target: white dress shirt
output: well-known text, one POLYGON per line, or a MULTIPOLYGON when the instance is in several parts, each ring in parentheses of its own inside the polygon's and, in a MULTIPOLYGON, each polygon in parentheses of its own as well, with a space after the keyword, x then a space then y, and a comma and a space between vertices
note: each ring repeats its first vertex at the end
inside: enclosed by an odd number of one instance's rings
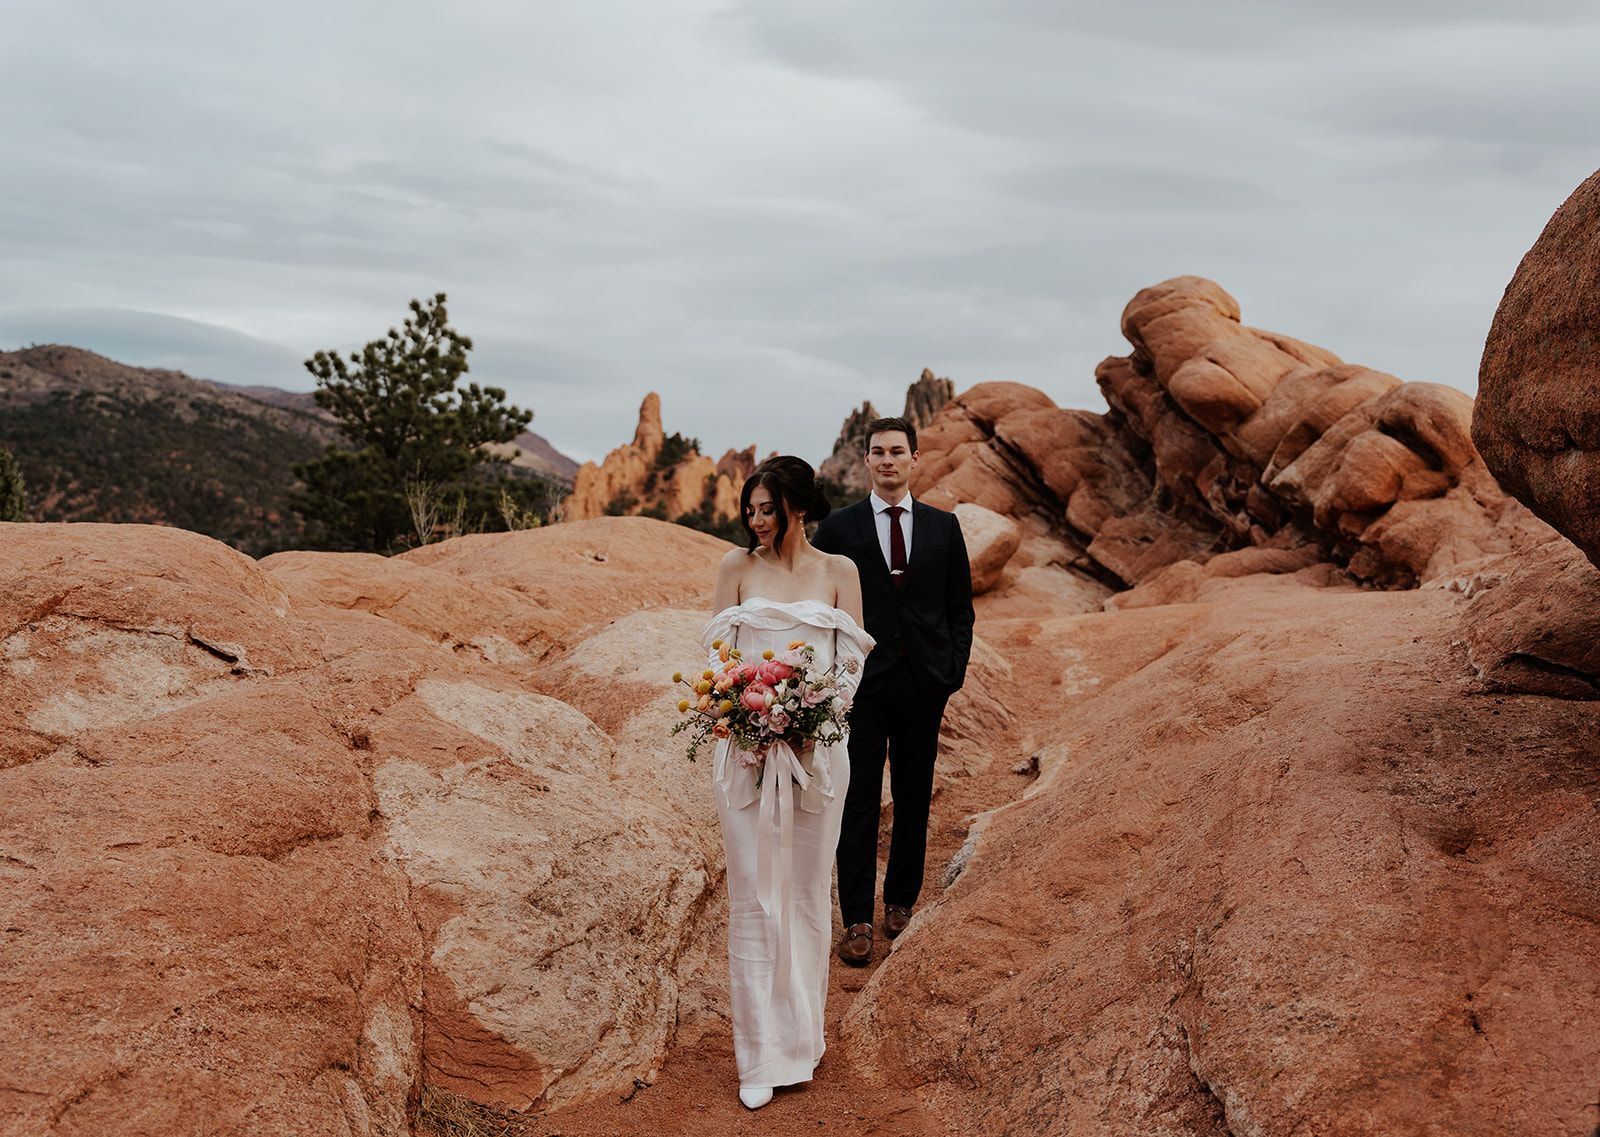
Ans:
POLYGON ((871 505, 874 511, 877 533, 885 564, 892 568, 890 536, 890 518, 886 511, 892 505, 900 505, 904 510, 898 520, 902 530, 907 566, 911 558, 912 542, 912 498, 908 489, 898 502, 887 502, 874 491, 870 495, 871 505))

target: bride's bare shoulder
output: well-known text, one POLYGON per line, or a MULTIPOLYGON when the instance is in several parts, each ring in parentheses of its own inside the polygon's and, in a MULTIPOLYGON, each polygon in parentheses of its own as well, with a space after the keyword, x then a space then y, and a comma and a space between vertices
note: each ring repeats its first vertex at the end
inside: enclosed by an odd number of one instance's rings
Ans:
POLYGON ((828 572, 832 580, 853 579, 858 578, 858 570, 855 562, 848 556, 837 554, 825 553, 828 572))

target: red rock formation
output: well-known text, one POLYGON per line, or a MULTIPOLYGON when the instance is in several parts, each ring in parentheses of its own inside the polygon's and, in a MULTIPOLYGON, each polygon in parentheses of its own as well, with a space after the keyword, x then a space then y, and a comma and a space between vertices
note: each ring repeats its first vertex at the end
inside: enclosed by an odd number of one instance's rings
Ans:
POLYGON ((1102 362, 1096 376, 1111 408, 1105 416, 1059 409, 1041 392, 1015 384, 981 384, 955 399, 923 433, 923 461, 911 484, 918 497, 946 509, 965 501, 1014 517, 1062 542, 1062 563, 1096 578, 1133 586, 1176 564, 1202 565, 1218 555, 1253 548, 1265 551, 1311 550, 1259 561, 1301 568, 1310 560, 1328 561, 1370 585, 1401 587, 1443 578, 1470 560, 1515 548, 1530 528, 1526 510, 1500 490, 1473 448, 1469 432, 1472 398, 1445 386, 1412 383, 1343 362, 1330 353, 1284 336, 1243 327, 1233 298, 1209 280, 1184 276, 1138 293, 1124 311, 1122 326, 1134 352, 1102 362))
POLYGON ((572 492, 563 505, 564 520, 594 519, 619 510, 626 516, 648 511, 673 520, 685 514, 698 512, 709 504, 713 521, 737 517, 744 476, 738 473, 744 463, 740 452, 730 450, 719 463, 694 451, 663 466, 661 458, 665 441, 658 394, 651 392, 642 403, 634 441, 611 452, 602 464, 586 463, 576 473, 572 492))
MULTIPOLYGON (((982 596, 978 629, 1010 658, 1019 729, 1037 736, 1041 774, 1024 799, 981 818, 958 877, 937 905, 924 907, 846 1015, 845 1042, 853 1067, 917 1092, 958 1133, 1232 1134, 1517 1133, 1586 1131, 1587 1073, 1600 1058, 1589 1023, 1600 1010, 1600 898, 1589 866, 1600 803, 1588 758, 1600 703, 1491 695, 1461 652, 1464 627, 1496 660, 1532 646, 1552 667, 1526 663, 1515 683, 1562 667, 1600 672, 1593 615, 1600 575, 1579 557, 1584 578, 1559 597, 1548 588, 1559 558, 1521 589, 1514 577, 1472 601, 1445 588, 1387 592, 1316 588, 1284 575, 1212 580, 1200 602, 1094 615, 996 617, 982 596), (1583 632, 1558 634, 1573 613, 1589 612, 1583 632), (1540 598, 1558 608, 1529 620, 1540 598)), ((1593 687, 1568 677, 1565 693, 1593 687)))
POLYGON ((146 526, 8 525, 0 556, 0 903, 7 932, 0 984, 0 1046, 12 1059, 0 1096, 0 1131, 404 1134, 423 1079, 488 1103, 524 1107, 586 1100, 646 1074, 684 1018, 681 998, 700 999, 720 853, 703 770, 660 757, 674 715, 665 668, 697 656, 701 611, 680 615, 654 643, 594 644, 592 630, 647 604, 703 608, 725 543, 676 525, 621 518, 446 542, 401 558, 293 552, 260 564, 196 534, 146 526), (658 751, 626 752, 574 707, 536 692, 541 662, 598 667, 587 686, 624 736, 660 739, 658 751), (640 673, 618 687, 620 659, 640 673))
POLYGON ((1533 511, 1580 546, 1591 561, 1600 564, 1600 514, 1593 506, 1600 493, 1600 172, 1587 179, 1555 213, 1507 287, 1487 339, 1480 369, 1473 438, 1495 476, 1533 511))

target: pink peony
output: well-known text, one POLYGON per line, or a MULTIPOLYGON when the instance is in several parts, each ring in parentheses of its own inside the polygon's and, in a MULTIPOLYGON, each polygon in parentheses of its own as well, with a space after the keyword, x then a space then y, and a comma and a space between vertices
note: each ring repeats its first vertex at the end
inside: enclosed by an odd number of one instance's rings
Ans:
POLYGON ((746 686, 740 697, 741 704, 749 710, 756 712, 764 711, 772 693, 770 688, 764 683, 758 680, 746 686))
POLYGON ((770 686, 774 686, 793 675, 793 668, 784 663, 775 660, 771 661, 765 661, 758 665, 757 671, 761 681, 770 686))

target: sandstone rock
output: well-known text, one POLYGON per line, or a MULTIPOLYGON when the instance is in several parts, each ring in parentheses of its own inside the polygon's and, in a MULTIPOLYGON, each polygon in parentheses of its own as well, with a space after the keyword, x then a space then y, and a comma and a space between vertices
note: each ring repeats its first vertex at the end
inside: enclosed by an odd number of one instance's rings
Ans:
MULTIPOLYGON (((1069 646, 1075 698, 1020 697, 1039 712, 1025 727, 1049 734, 1028 796, 981 821, 970 857, 938 905, 925 908, 845 1016, 845 1041, 855 1067, 914 1086, 955 1132, 1197 1133, 1538 1132, 1583 1126, 1583 1074, 1600 1055, 1587 1024, 1600 989, 1600 903, 1587 867, 1597 812, 1580 741, 1600 725, 1596 704, 1485 698, 1450 641, 1465 601, 1442 589, 1387 593, 1308 589, 1286 575, 1236 578, 1210 603, 1014 624, 1041 671, 1069 646)), ((1014 686, 1031 677, 1013 655, 1014 686)))
MULTIPOLYGON (((659 740, 646 756, 628 751, 649 730, 665 739, 668 701, 620 747, 577 709, 527 689, 535 669, 624 649, 585 650, 595 631, 647 604, 706 598, 725 542, 643 518, 606 520, 443 543, 399 559, 288 553, 261 567, 217 543, 182 531, 138 526, 17 526, 0 557, 0 681, 7 712, 0 747, 0 900, 9 934, 0 1042, 26 1072, 0 1095, 0 1130, 114 1133, 185 1131, 404 1134, 424 1080, 490 1103, 550 1105, 602 1096, 647 1074, 682 1023, 717 1014, 707 922, 720 918, 712 893, 722 873, 707 786, 643 773, 659 764, 659 740)), ((632 662, 654 670, 697 648, 698 616, 673 623, 677 647, 632 662)), ((665 692, 666 677, 627 691, 629 705, 665 692)), ((614 663, 588 687, 615 690, 614 663)))
POLYGON ((1472 436, 1494 476, 1538 515, 1576 543, 1594 563, 1600 564, 1600 509, 1596 508, 1600 471, 1600 361, 1595 350, 1600 330, 1600 179, 1599 172, 1581 184, 1554 215, 1519 266, 1496 313, 1482 356, 1472 436))
MULTIPOLYGON (((663 457, 665 437, 658 394, 651 392, 643 400, 633 442, 612 451, 602 464, 586 463, 574 475, 573 490, 561 506, 564 521, 596 519, 620 509, 625 515, 648 510, 672 520, 710 505, 711 520, 736 517, 744 476, 740 471, 744 464, 740 452, 730 450, 719 463, 694 451, 675 461, 663 457)), ((754 447, 747 453, 753 458, 754 447)))
POLYGON ((865 496, 871 489, 870 477, 863 462, 867 444, 866 425, 880 416, 870 401, 864 401, 860 408, 847 415, 831 453, 817 468, 819 477, 851 496, 865 496))
POLYGON ((1590 700, 1600 699, 1600 572, 1568 541, 1554 538, 1519 557, 1502 560, 1502 581, 1478 595, 1462 619, 1468 658, 1485 691, 1590 700))
POLYGON ((955 397, 954 384, 949 378, 936 377, 932 370, 925 368, 917 381, 908 387, 902 416, 909 420, 919 432, 937 416, 938 412, 955 397))
POLYGON ((1356 366, 1347 365, 1325 369, 1317 375, 1337 381, 1323 394, 1295 408, 1299 415, 1275 446, 1263 470, 1262 481, 1270 483, 1291 463, 1297 459, 1331 427, 1369 400, 1386 393, 1400 385, 1400 381, 1391 375, 1356 366))
MULTIPOLYGON (((298 608, 323 606, 368 612, 400 626, 454 653, 469 653, 492 664, 526 664, 541 658, 555 643, 552 626, 559 622, 545 606, 527 595, 500 585, 471 581, 400 557, 291 550, 265 558, 259 564, 283 585, 298 608)), ((520 531, 541 536, 552 529, 520 531)), ((530 543, 537 547, 550 543, 536 538, 530 543)))
POLYGON ((546 631, 558 640, 589 626, 641 608, 661 606, 709 605, 717 565, 730 546, 726 542, 683 526, 642 518, 619 517, 564 524, 506 534, 473 535, 412 550, 397 559, 482 585, 492 585, 527 598, 542 611, 546 631))
POLYGON ((9 934, 0 1035, 15 1070, 0 1098, 0 1130, 100 1133, 171 1132, 203 1127, 215 1132, 403 1133, 421 1072, 418 947, 404 876, 372 849, 371 799, 350 741, 305 695, 300 676, 316 663, 281 588, 252 562, 216 542, 171 528, 21 525, 1 554, 0 691, 26 745, 7 749, 0 800, 0 900, 9 934))
POLYGON ((1002 570, 1021 544, 1021 532, 1017 524, 1008 518, 975 504, 963 503, 954 508, 968 553, 974 595, 980 594, 993 586, 998 580, 1002 570))
POLYGON ((658 805, 612 779, 612 743, 579 712, 551 698, 491 690, 470 682, 423 680, 417 697, 441 719, 487 742, 495 752, 470 765, 438 770, 396 757, 379 766, 373 779, 391 854, 414 880, 431 948, 427 964, 430 982, 425 1051, 431 1082, 478 1101, 525 1110, 593 1099, 653 1065, 674 1026, 678 1002, 673 965, 716 878, 708 871, 701 850, 658 805))
MULTIPOLYGON (((1441 385, 1413 383, 1341 361, 1330 352, 1284 336, 1242 326, 1234 299, 1209 280, 1186 276, 1140 291, 1124 310, 1123 328, 1134 352, 1102 361, 1095 373, 1110 409, 1105 416, 1058 409, 1039 392, 1012 384, 983 384, 957 397, 925 430, 924 455, 911 487, 920 499, 947 510, 968 502, 1040 527, 1073 550, 1069 572, 1134 586, 1173 566, 1247 548, 1312 549, 1301 558, 1380 587, 1411 587, 1466 561, 1512 547, 1522 538, 1501 527, 1508 499, 1482 472, 1469 435, 1471 397, 1441 385)), ((1203 577, 1179 568, 1177 574, 1132 602, 1191 595, 1203 577)))
POLYGON ((1250 547, 1219 555, 1201 563, 1185 559, 1172 563, 1125 592, 1115 594, 1104 601, 1105 611, 1120 611, 1168 604, 1191 603, 1204 598, 1206 581, 1231 579, 1258 574, 1290 574, 1297 573, 1319 563, 1321 552, 1317 547, 1308 545, 1289 549, 1250 547))
POLYGON ((564 520, 585 520, 605 516, 611 503, 622 499, 626 493, 637 499, 660 451, 664 432, 661 424, 659 395, 651 391, 641 405, 634 442, 612 451, 601 465, 585 462, 574 477, 573 491, 563 505, 564 520))

